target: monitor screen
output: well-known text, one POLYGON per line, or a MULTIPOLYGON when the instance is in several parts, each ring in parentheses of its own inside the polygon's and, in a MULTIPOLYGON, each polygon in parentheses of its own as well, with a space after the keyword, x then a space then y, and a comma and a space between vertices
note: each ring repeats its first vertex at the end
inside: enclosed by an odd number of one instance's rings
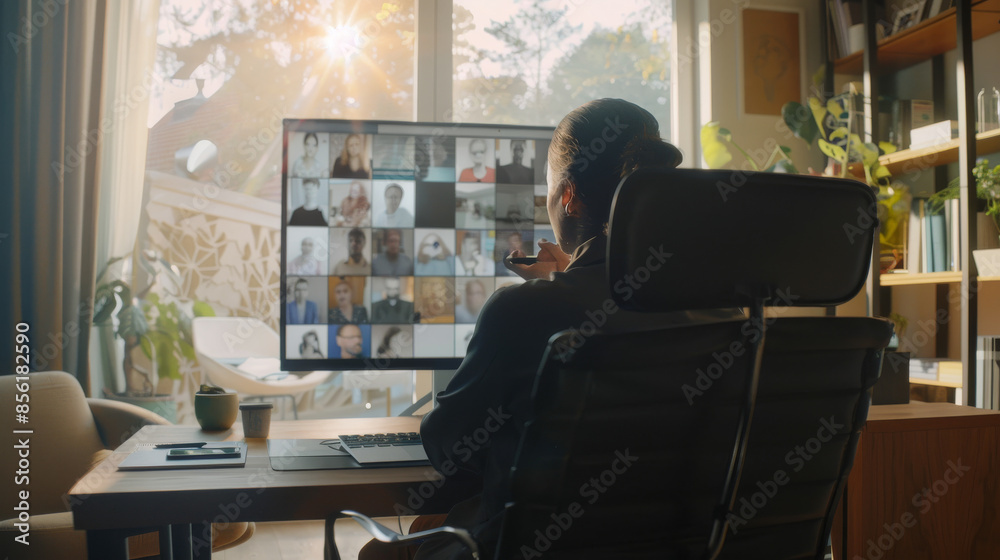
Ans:
POLYGON ((524 280, 505 269, 501 259, 515 248, 534 255, 538 238, 554 239, 546 209, 545 161, 553 129, 541 127, 305 119, 283 121, 282 300, 280 319, 282 369, 287 371, 381 369, 455 369, 462 360, 482 306, 495 290, 524 280))

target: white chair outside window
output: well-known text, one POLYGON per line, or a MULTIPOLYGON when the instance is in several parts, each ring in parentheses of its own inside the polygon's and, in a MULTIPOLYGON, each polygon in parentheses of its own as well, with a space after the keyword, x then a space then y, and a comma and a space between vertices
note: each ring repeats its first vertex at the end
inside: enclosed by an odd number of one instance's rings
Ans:
POLYGON ((279 335, 262 321, 247 317, 198 317, 193 320, 192 328, 195 351, 206 378, 206 382, 238 392, 245 399, 288 399, 295 418, 298 418, 295 397, 314 389, 329 378, 333 372, 327 371, 314 371, 303 375, 281 371, 279 359, 280 345, 279 335))

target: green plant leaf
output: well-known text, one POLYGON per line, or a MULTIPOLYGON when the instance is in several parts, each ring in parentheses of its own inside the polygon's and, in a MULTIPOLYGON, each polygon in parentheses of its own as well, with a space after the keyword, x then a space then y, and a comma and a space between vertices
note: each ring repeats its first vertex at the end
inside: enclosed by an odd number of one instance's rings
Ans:
POLYGON ((782 107, 782 116, 786 124, 793 134, 804 141, 811 147, 812 143, 820 137, 820 132, 815 119, 811 111, 799 103, 791 100, 782 107))
POLYGON ((842 121, 846 120, 848 116, 847 111, 838 98, 834 97, 827 101, 826 106, 827 112, 837 119, 842 121))
POLYGON ((846 151, 841 147, 821 139, 818 142, 820 149, 825 155, 841 163, 846 163, 847 157, 846 151))
POLYGON ((897 147, 893 144, 889 142, 881 141, 878 145, 883 154, 889 154, 893 153, 897 151, 897 147))
POLYGON ((828 139, 830 142, 839 143, 849 137, 848 130, 846 127, 839 127, 830 132, 828 139))
POLYGON ((193 311, 194 317, 212 317, 216 316, 214 310, 210 304, 200 301, 195 301, 193 305, 193 311))
POLYGON ((152 344, 150 338, 147 336, 142 336, 139 340, 139 344, 142 350, 147 358, 152 358, 153 355, 152 350, 152 344))
POLYGON ((716 122, 710 122, 702 127, 700 134, 703 156, 707 166, 711 169, 720 169, 732 160, 732 155, 726 146, 720 139, 720 125, 716 122))
POLYGON ((156 353, 157 375, 162 378, 180 379, 179 362, 176 355, 176 350, 175 339, 164 333, 154 331, 149 333, 147 337, 155 348, 156 353))
POLYGON ((194 361, 197 359, 195 351, 192 345, 187 342, 183 340, 178 340, 178 346, 183 356, 190 361, 194 361))
POLYGON ((824 122, 828 113, 822 101, 815 97, 809 97, 809 105, 818 129, 823 140, 826 138, 826 134, 824 122))
POLYGON ((119 320, 118 334, 123 338, 132 336, 141 337, 147 333, 149 328, 146 318, 141 309, 132 303, 128 303, 121 308, 117 315, 119 320))

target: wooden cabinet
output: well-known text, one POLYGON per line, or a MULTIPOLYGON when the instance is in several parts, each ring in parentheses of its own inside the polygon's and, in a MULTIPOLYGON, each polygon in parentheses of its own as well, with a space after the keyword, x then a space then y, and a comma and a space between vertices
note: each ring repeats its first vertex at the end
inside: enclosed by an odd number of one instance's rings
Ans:
POLYGON ((857 558, 888 560, 991 559, 1000 558, 1000 446, 1000 412, 942 403, 914 403, 904 405, 873 406, 863 430, 853 468, 837 514, 832 537, 835 560, 857 558))

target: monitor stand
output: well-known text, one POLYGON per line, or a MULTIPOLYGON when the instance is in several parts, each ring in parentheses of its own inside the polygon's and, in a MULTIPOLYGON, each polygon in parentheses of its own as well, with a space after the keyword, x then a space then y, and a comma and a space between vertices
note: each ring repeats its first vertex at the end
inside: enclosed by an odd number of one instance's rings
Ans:
MULTIPOLYGON (((399 415, 402 416, 411 416, 418 410, 422 408, 429 402, 433 401, 432 408, 437 406, 436 394, 445 389, 450 380, 454 377, 456 370, 434 370, 429 373, 432 373, 430 391, 418 399, 410 406, 399 415)), ((423 373, 423 371, 418 371, 417 374, 423 373)))
POLYGON ((431 393, 434 407, 437 407, 437 394, 445 389, 450 381, 454 377, 457 370, 433 370, 431 393))

